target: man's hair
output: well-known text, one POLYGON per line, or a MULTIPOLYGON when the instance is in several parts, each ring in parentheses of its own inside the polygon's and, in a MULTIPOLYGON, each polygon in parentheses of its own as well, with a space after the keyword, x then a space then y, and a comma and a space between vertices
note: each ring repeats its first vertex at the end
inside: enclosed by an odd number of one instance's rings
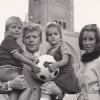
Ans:
POLYGON ((27 31, 34 32, 32 31, 37 31, 41 34, 39 34, 41 42, 42 40, 42 29, 40 25, 39 24, 31 23, 27 23, 29 24, 25 24, 23 28, 22 37, 23 39, 27 33, 27 31))

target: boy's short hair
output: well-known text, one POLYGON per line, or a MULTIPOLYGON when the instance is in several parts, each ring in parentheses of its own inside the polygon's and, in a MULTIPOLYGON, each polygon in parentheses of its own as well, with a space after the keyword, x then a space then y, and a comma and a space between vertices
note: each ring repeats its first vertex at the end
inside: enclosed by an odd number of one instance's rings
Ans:
POLYGON ((14 23, 18 24, 16 23, 23 25, 23 23, 21 19, 22 18, 20 18, 16 16, 12 16, 10 17, 6 20, 5 27, 5 31, 7 31, 9 26, 12 24, 16 24, 14 23))
POLYGON ((23 38, 26 36, 24 35, 28 33, 26 33, 27 31, 34 32, 32 31, 37 31, 41 34, 39 34, 41 42, 42 40, 42 29, 40 25, 39 24, 31 23, 27 23, 29 24, 25 24, 23 28, 22 37, 23 38))
POLYGON ((46 33, 46 39, 48 42, 48 28, 52 27, 56 27, 58 30, 60 34, 60 38, 62 38, 62 33, 61 28, 59 24, 55 22, 49 22, 48 24, 47 22, 46 33))

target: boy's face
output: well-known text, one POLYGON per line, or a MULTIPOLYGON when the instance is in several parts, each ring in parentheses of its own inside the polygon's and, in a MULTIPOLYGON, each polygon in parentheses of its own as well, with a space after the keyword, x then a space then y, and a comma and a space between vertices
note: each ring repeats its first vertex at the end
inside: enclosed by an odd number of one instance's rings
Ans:
POLYGON ((35 31, 26 31, 25 35, 23 39, 23 41, 26 47, 27 51, 31 52, 32 53, 36 52, 40 49, 39 48, 41 41, 39 33, 40 34, 37 30, 33 30, 35 31))
POLYGON ((11 36, 16 39, 18 39, 20 35, 22 32, 22 25, 17 23, 16 25, 16 23, 14 24, 9 25, 8 29, 6 34, 9 36, 11 36))
POLYGON ((53 27, 50 27, 49 26, 47 35, 48 41, 50 44, 50 45, 55 46, 58 44, 59 44, 59 43, 61 40, 60 34, 57 28, 52 26, 53 27))

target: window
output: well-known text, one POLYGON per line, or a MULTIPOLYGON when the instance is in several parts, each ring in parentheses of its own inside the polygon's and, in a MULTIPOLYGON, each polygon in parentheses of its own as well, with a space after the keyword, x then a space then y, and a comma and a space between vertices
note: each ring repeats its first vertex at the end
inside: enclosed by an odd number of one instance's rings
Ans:
POLYGON ((61 21, 59 21, 59 25, 61 26, 61 21))
POLYGON ((36 23, 40 24, 42 22, 39 21, 36 23))
POLYGON ((66 24, 67 23, 63 22, 63 28, 66 29, 66 24))

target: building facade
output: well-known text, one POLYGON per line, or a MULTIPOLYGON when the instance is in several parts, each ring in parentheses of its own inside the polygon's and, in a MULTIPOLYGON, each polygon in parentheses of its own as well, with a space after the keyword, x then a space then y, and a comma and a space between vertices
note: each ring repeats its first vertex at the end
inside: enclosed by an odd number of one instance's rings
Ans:
POLYGON ((28 15, 29 20, 32 22, 38 23, 44 26, 45 26, 47 22, 54 21, 58 22, 62 27, 62 28, 67 30, 70 31, 74 31, 74 11, 73 4, 73 0, 29 0, 29 4, 28 15))
MULTIPOLYGON (((77 55, 78 55, 78 58, 75 59, 80 59, 80 52, 78 44, 78 38, 79 34, 76 32, 74 32, 74 10, 73 3, 74 5, 74 0, 29 0, 28 18, 28 19, 30 22, 39 23, 41 25, 42 25, 43 30, 44 30, 47 23, 47 22, 54 21, 55 21, 61 25, 62 29, 63 40, 67 42, 73 46, 75 50, 77 55)), ((45 32, 44 32, 43 36, 43 40, 44 48, 43 46, 41 50, 42 50, 44 53, 46 49, 46 45, 48 45, 45 40, 45 32)))
MULTIPOLYGON (((45 32, 44 32, 46 24, 51 21, 55 21, 61 25, 62 29, 62 36, 64 41, 69 43, 74 49, 76 52, 75 57, 75 61, 76 59, 75 66, 74 66, 77 70, 79 67, 80 51, 78 44, 78 40, 79 34, 76 32, 74 32, 74 8, 73 6, 74 0, 29 0, 28 18, 28 21, 35 23, 37 23, 41 25, 43 29, 43 39, 42 43, 43 42, 41 47, 40 50, 41 51, 45 53, 47 49, 49 44, 46 42, 45 37, 45 32)), ((66 96, 65 98, 62 100, 66 100, 66 96)))

